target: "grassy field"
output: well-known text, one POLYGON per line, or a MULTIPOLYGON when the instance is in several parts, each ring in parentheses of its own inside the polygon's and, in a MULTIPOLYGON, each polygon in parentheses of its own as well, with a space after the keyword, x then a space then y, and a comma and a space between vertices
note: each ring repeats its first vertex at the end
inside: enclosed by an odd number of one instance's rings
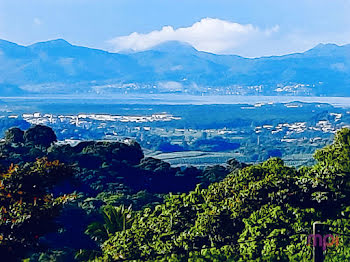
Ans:
MULTIPOLYGON (((224 164, 228 159, 235 158, 240 161, 247 162, 245 156, 240 153, 233 152, 214 152, 192 151, 177 152, 167 153, 146 151, 145 153, 147 157, 152 157, 160 159, 169 163, 175 166, 191 165, 196 166, 205 166, 219 164, 224 164)), ((293 154, 283 158, 287 165, 297 167, 306 164, 312 160, 312 154, 293 154)))

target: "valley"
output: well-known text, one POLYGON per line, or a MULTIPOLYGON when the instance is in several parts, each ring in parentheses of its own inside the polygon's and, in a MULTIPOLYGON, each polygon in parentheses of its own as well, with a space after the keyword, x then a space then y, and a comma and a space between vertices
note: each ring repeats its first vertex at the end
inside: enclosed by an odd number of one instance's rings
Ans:
MULTIPOLYGON (((159 104, 157 99, 142 100, 131 97, 124 97, 92 100, 86 99, 75 99, 71 100, 63 98, 42 100, 38 99, 4 98, 2 111, 0 117, 4 124, 3 131, 8 126, 5 121, 19 121, 23 127, 33 125, 45 125, 53 128, 61 144, 69 144, 74 145, 84 140, 120 141, 134 140, 141 145, 146 155, 161 159, 175 166, 183 166, 192 165, 200 168, 211 165, 223 163, 232 158, 248 163, 257 163, 275 156, 280 157, 285 160, 288 165, 295 166, 308 165, 312 164, 312 154, 318 149, 328 144, 332 141, 334 133, 339 129, 350 125, 350 112, 344 104, 338 105, 343 100, 336 100, 338 104, 333 105, 316 102, 282 102, 286 97, 282 97, 280 104, 277 100, 260 99, 252 97, 249 103, 243 104, 238 102, 231 104, 205 104, 211 101, 205 97, 201 100, 186 100, 186 97, 180 97, 159 104)), ((289 97, 290 101, 295 97, 289 97)))

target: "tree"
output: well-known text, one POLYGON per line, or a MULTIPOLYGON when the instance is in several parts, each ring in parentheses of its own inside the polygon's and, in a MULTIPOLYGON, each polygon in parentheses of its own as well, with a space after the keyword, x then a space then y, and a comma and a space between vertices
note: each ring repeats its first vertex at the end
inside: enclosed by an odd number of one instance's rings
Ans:
POLYGON ((102 243, 105 241, 115 233, 119 231, 124 231, 129 228, 132 222, 132 214, 131 205, 127 208, 123 205, 116 207, 108 205, 102 208, 102 212, 104 223, 96 222, 89 225, 85 233, 93 239, 102 243))
POLYGON ((66 178, 72 176, 72 170, 68 167, 56 161, 50 162, 43 158, 31 164, 20 166, 11 165, 7 171, 0 175, 0 249, 1 259, 8 258, 4 261, 12 261, 12 259, 20 257, 28 250, 37 246, 40 236, 54 229, 53 218, 59 214, 62 204, 75 197, 74 195, 64 195, 55 199, 50 192, 54 185, 66 178))
POLYGON ((20 128, 15 127, 8 129, 5 133, 5 139, 6 143, 23 143, 24 141, 24 137, 23 139, 24 134, 24 130, 23 132, 20 128))
POLYGON ((50 127, 40 125, 36 125, 29 128, 29 129, 24 132, 24 140, 26 144, 29 144, 42 146, 47 148, 48 147, 54 142, 58 140, 54 132, 50 127))

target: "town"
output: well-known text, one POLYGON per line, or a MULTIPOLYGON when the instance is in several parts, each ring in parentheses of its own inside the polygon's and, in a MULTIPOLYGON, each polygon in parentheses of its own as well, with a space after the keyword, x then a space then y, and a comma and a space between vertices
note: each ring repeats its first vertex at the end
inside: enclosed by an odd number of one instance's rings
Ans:
POLYGON ((16 115, 14 111, 1 115, 1 119, 21 120, 30 125, 47 125, 54 129, 61 143, 75 144, 82 140, 102 140, 121 141, 136 140, 144 149, 148 155, 165 160, 174 165, 189 165, 204 166, 226 161, 233 157, 245 162, 252 163, 262 161, 272 156, 282 157, 289 164, 298 166, 309 162, 315 150, 329 143, 337 130, 350 124, 350 113, 344 108, 338 108, 325 104, 289 103, 281 104, 269 102, 270 103, 257 103, 250 105, 224 105, 192 106, 188 105, 176 106, 139 106, 121 107, 116 110, 118 114, 102 113, 80 113, 76 114, 61 112, 55 114, 48 112, 23 112, 16 115), (211 113, 213 107, 219 107, 215 114, 211 113))

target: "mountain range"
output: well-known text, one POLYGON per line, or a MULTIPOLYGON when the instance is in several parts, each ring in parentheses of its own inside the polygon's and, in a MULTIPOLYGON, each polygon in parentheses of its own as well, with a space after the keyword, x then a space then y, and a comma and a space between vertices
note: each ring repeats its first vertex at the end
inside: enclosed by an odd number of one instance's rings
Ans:
POLYGON ((126 93, 166 93, 213 94, 268 95, 303 95, 326 96, 350 96, 350 45, 321 44, 303 53, 296 53, 287 55, 256 58, 246 58, 235 55, 219 55, 198 51, 188 44, 174 41, 163 43, 149 50, 139 52, 115 53, 73 45, 62 39, 38 43, 28 46, 23 46, 0 39, 0 96, 20 96, 30 94, 74 94, 78 93, 95 94, 126 93))

